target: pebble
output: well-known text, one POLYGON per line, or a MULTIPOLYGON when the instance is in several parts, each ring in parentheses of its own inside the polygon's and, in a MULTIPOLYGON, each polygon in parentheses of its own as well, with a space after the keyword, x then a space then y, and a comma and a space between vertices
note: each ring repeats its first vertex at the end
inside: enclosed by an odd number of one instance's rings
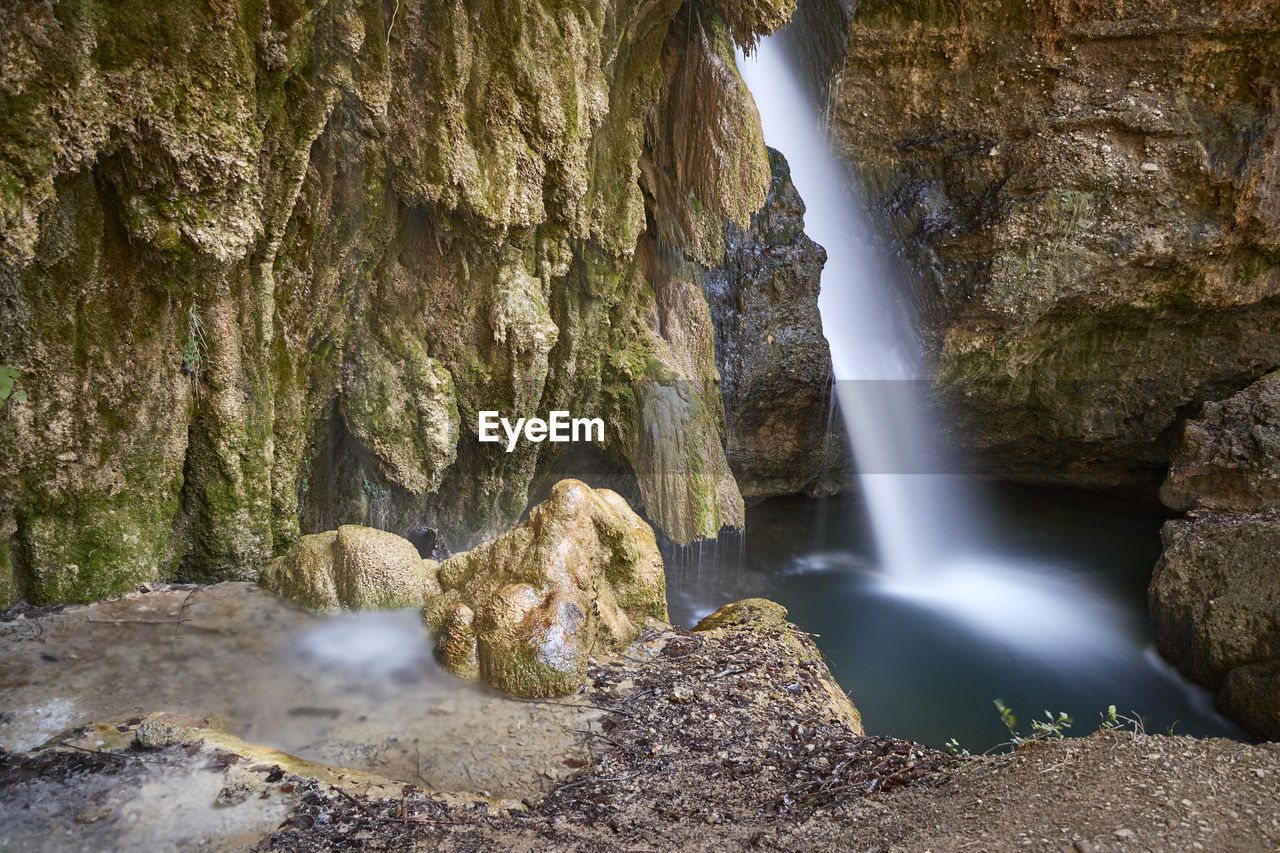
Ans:
POLYGON ((1145 172, 1152 173, 1159 171, 1159 167, 1156 163, 1150 162, 1145 162, 1141 164, 1141 170, 1145 172))
POLYGON ((1131 829, 1123 828, 1116 830, 1113 834, 1118 838, 1124 839, 1134 837, 1136 833, 1131 829))

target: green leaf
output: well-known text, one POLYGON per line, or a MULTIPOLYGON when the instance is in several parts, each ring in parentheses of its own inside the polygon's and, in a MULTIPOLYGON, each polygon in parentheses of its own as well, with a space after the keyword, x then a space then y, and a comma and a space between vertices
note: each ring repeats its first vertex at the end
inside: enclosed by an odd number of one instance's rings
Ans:
POLYGON ((28 398, 26 391, 20 390, 15 392, 11 395, 13 400, 18 403, 26 403, 28 398))

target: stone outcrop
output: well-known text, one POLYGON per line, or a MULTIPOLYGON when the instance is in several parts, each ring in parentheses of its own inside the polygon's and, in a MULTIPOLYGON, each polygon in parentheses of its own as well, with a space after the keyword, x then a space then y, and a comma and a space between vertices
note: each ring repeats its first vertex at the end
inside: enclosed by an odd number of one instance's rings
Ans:
POLYGON ((1272 2, 1118 2, 1024 4, 863 0, 848 19, 851 4, 821 0, 834 22, 815 46, 847 19, 847 46, 826 91, 833 134, 861 178, 869 207, 911 269, 928 343, 937 361, 939 390, 955 415, 954 441, 976 452, 978 466, 986 473, 1018 480, 1111 489, 1155 488, 1176 443, 1181 420, 1200 403, 1228 396, 1280 364, 1280 57, 1275 50, 1280 11, 1272 2))
POLYGON ((437 639, 437 659, 461 677, 478 678, 513 696, 548 696, 576 691, 586 677, 589 657, 626 647, 638 634, 648 618, 667 619, 662 560, 652 531, 615 492, 592 489, 577 480, 566 480, 555 485, 548 500, 533 508, 528 519, 498 538, 435 566, 438 592, 427 599, 423 618, 437 639))
POLYGON ((42 602, 91 600, 152 580, 252 578, 305 534, 355 522, 404 532, 435 527, 457 548, 503 531, 525 511, 530 482, 552 475, 558 457, 544 445, 523 444, 513 452, 476 442, 477 411, 494 408, 515 419, 564 408, 613 423, 600 452, 639 480, 647 513, 681 543, 741 522, 741 498, 727 469, 707 310, 698 292, 654 283, 645 253, 661 236, 679 255, 718 264, 725 216, 741 224, 764 199, 769 173, 755 109, 733 66, 731 49, 786 21, 791 0, 759 0, 750 4, 523 0, 498 6, 484 0, 257 3, 166 0, 138 5, 22 0, 0 9, 0 366, 22 392, 0 408, 0 594, 42 602), (652 426, 671 421, 684 437, 654 458, 652 426), (698 320, 677 333, 661 326, 665 311, 698 320), (707 475, 658 482, 659 471, 699 471, 707 475))
POLYGON ((1280 375, 1272 374, 1225 401, 1204 405, 1202 417, 1187 424, 1161 495, 1172 508, 1190 512, 1190 518, 1167 522, 1162 533, 1165 550, 1154 572, 1150 590, 1150 606, 1157 645, 1162 654, 1193 680, 1218 692, 1220 708, 1262 737, 1280 739, 1280 471, 1276 467, 1275 449, 1280 443, 1280 375))
POLYGON ((1160 494, 1164 503, 1175 510, 1238 513, 1280 511, 1280 373, 1272 373, 1227 400, 1204 404, 1200 418, 1186 422, 1181 446, 1175 454, 1160 494))
POLYGON ((259 583, 264 587, 312 610, 348 609, 355 610, 420 606, 434 586, 435 561, 421 559, 416 547, 407 540, 388 532, 354 525, 344 525, 337 530, 305 536, 287 553, 268 564, 259 583))
POLYGON ((767 203, 753 215, 748 229, 727 225, 725 263, 701 275, 715 327, 716 360, 726 412, 729 465, 745 498, 840 489, 847 480, 847 444, 831 408, 832 383, 830 354, 817 304, 826 252, 804 233, 804 204, 791 182, 788 164, 780 153, 770 150, 772 177, 767 203))

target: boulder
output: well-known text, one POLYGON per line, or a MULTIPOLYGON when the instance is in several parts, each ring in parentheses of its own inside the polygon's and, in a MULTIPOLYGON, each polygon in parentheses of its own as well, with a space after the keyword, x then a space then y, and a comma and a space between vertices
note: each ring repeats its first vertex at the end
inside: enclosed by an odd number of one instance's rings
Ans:
POLYGON ((428 593, 437 591, 434 582, 435 561, 423 560, 412 543, 392 533, 355 525, 344 525, 336 530, 305 536, 286 554, 272 561, 264 572, 260 582, 263 587, 313 610, 398 608, 422 605, 428 593))
POLYGON ((823 718, 841 722, 857 735, 864 735, 860 713, 852 701, 835 680, 815 644, 786 619, 788 612, 784 606, 766 599, 754 598, 725 605, 699 622, 693 630, 697 633, 718 638, 729 637, 743 631, 756 632, 757 636, 779 644, 785 652, 781 659, 814 668, 810 687, 815 688, 808 698, 816 702, 815 707, 823 718))
POLYGON ((1190 513, 1191 518, 1169 521, 1163 529, 1164 552, 1154 572, 1148 597, 1158 650, 1192 680, 1218 692, 1219 707, 1258 735, 1280 739, 1280 373, 1272 373, 1224 401, 1204 405, 1201 418, 1186 423, 1181 442, 1160 495, 1170 507, 1190 513))
POLYGON ((1213 516, 1205 518, 1167 522, 1162 533, 1165 549, 1153 573, 1149 596, 1156 642, 1163 655, 1189 677, 1208 688, 1219 689, 1231 671, 1239 666, 1270 660, 1280 662, 1280 520, 1255 517, 1213 516))
POLYGON ((439 592, 427 598, 423 619, 437 638, 436 656, 445 667, 461 677, 478 678, 507 693, 522 696, 547 696, 573 692, 585 680, 589 656, 623 648, 637 636, 648 617, 667 618, 663 566, 652 529, 613 491, 592 489, 578 480, 564 480, 554 486, 548 499, 532 509, 527 520, 499 537, 435 566, 439 592))

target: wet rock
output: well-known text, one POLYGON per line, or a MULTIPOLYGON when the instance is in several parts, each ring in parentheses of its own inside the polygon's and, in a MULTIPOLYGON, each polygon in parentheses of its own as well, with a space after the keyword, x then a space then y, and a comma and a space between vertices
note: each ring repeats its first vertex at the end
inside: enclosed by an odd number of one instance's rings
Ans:
POLYGON ((269 564, 261 580, 262 586, 310 609, 385 609, 421 605, 432 581, 434 561, 423 561, 413 543, 389 532, 353 525, 345 525, 336 530, 304 537, 291 551, 269 564))
POLYGON ((589 655, 626 646, 640 631, 647 617, 666 618, 665 589, 662 562, 652 530, 613 491, 592 489, 577 480, 563 480, 554 487, 548 500, 533 508, 528 519, 504 535, 439 564, 436 576, 441 592, 428 598, 423 617, 437 638, 437 659, 461 677, 477 677, 511 695, 544 696, 574 692, 585 679, 589 655))
POLYGON ((817 304, 826 252, 804 233, 805 205, 791 182, 789 166, 781 154, 770 149, 771 182, 767 200, 746 229, 727 225, 725 263, 701 276, 716 330, 716 364, 720 374, 728 434, 727 449, 731 469, 745 498, 818 491, 843 483, 847 462, 843 432, 829 432, 832 387, 830 355, 817 304))

